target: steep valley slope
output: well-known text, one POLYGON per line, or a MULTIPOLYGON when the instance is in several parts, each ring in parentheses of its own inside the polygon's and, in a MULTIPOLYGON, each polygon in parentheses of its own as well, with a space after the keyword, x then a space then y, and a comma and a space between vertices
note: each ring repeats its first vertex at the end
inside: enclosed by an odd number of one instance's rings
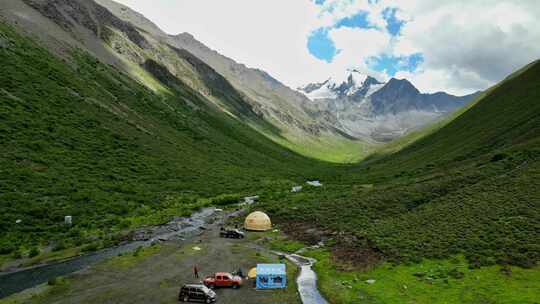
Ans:
POLYGON ((327 238, 333 260, 346 261, 362 271, 385 261, 397 264, 417 263, 425 258, 438 259, 464 256, 472 269, 492 265, 511 265, 527 268, 536 268, 540 257, 540 62, 534 62, 479 96, 474 102, 435 127, 389 147, 386 154, 374 154, 358 164, 335 164, 306 157, 293 151, 332 160, 353 160, 368 151, 364 142, 356 141, 332 126, 332 115, 318 121, 325 111, 310 108, 301 95, 295 96, 262 72, 240 67, 233 62, 220 68, 207 62, 219 57, 187 35, 169 36, 143 17, 107 0, 90 1, 74 0, 20 0, 0 2, 0 193, 0 261, 30 255, 43 249, 59 251, 76 247, 90 250, 119 243, 130 229, 147 224, 160 224, 177 215, 184 215, 204 206, 233 204, 244 195, 261 194, 260 207, 292 237, 310 243, 327 238), (324 187, 305 187, 301 193, 290 193, 290 187, 314 178, 322 181, 324 187), (232 72, 236 69, 259 81, 252 83, 232 72), (65 215, 73 215, 73 226, 63 225, 65 215))
POLYGON ((473 268, 497 263, 534 267, 540 258, 540 183, 540 103, 540 62, 534 62, 494 87, 472 106, 443 127, 420 139, 398 152, 380 157, 376 157, 346 168, 333 176, 329 176, 324 190, 313 189, 299 194, 277 194, 267 199, 266 210, 290 226, 290 232, 302 238, 314 239, 313 227, 320 232, 319 238, 337 235, 337 252, 346 252, 345 257, 365 266, 384 260, 399 262, 417 261, 422 258, 443 258, 461 254, 465 256, 473 268))
MULTIPOLYGON (((27 4, 5 10, 16 16, 30 12, 43 15, 29 22, 29 31, 39 31, 39 24, 53 23, 61 28, 60 32, 68 31, 68 35, 79 37, 81 47, 87 49, 98 58, 107 63, 111 62, 117 67, 152 88, 153 84, 149 83, 144 66, 145 61, 151 60, 161 65, 191 88, 201 93, 219 109, 235 117, 266 136, 279 143, 309 156, 334 161, 352 161, 366 155, 370 145, 364 141, 354 139, 335 127, 334 116, 329 113, 319 111, 301 94, 288 88, 262 71, 250 69, 212 51, 189 35, 168 36, 150 21, 131 9, 109 0, 91 1, 69 1, 15 0, 27 4)), ((53 34, 54 38, 74 44, 57 34, 53 34)))
POLYGON ((210 197, 225 193, 238 195, 298 179, 312 171, 332 166, 302 157, 278 145, 242 123, 218 110, 205 97, 165 71, 157 64, 149 64, 158 78, 152 80, 160 90, 154 92, 115 69, 100 62, 82 50, 72 50, 69 57, 57 58, 31 40, 20 35, 9 25, 2 23, 0 27, 0 58, 3 65, 0 77, 0 139, 2 148, 0 152, 0 198, 3 210, 0 216, 2 254, 25 250, 49 240, 60 240, 76 245, 94 238, 105 230, 109 232, 150 221, 159 222, 171 215, 159 213, 169 207, 171 214, 184 212, 201 197, 210 197), (67 230, 62 224, 64 215, 72 215, 76 220, 75 229, 67 230))

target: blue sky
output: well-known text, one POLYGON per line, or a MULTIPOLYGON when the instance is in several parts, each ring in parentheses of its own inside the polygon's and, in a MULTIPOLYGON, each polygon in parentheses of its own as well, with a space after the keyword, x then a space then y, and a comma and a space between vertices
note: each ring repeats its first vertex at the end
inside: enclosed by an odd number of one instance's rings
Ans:
POLYGON ((337 53, 338 53, 334 43, 328 35, 329 33, 329 28, 325 28, 324 27, 313 31, 309 37, 307 46, 311 54, 317 58, 325 61, 330 63, 337 53))
MULTIPOLYGON (((370 22, 370 16, 368 11, 360 10, 349 16, 337 20, 333 25, 319 28, 311 32, 308 38, 307 47, 311 55, 328 63, 332 63, 335 56, 339 54, 341 50, 337 49, 335 43, 330 36, 332 30, 343 28, 368 29, 374 29, 379 31, 388 33, 392 38, 400 36, 401 28, 407 23, 403 20, 400 20, 397 15, 398 8, 394 7, 387 7, 380 13, 385 22, 385 26, 381 27, 370 22)), ((358 65, 365 64, 370 68, 378 72, 383 72, 390 76, 394 76, 399 71, 414 72, 423 60, 423 54, 417 53, 411 55, 407 57, 399 56, 395 56, 391 54, 382 53, 375 56, 371 56, 366 58, 358 58, 358 65)), ((316 5, 324 6, 325 0, 315 0, 316 5)), ((334 8, 331 6, 324 8, 328 11, 332 11, 334 8)), ((364 0, 370 3, 378 2, 374 0, 364 0)), ((356 64, 353 61, 352 65, 356 64)))
POLYGON ((416 53, 409 56, 395 56, 386 54, 382 54, 378 56, 368 58, 367 63, 370 68, 376 71, 385 72, 390 76, 394 76, 398 71, 413 72, 417 69, 419 65, 424 60, 422 53, 416 53))
MULTIPOLYGON (((317 58, 325 61, 329 63, 333 61, 331 60, 340 52, 336 48, 334 43, 329 36, 330 30, 343 27, 356 28, 373 28, 374 26, 367 21, 368 12, 364 11, 360 11, 349 17, 342 18, 331 27, 322 27, 312 32, 308 39, 308 44, 307 46, 311 54, 317 58)), ((322 4, 325 0, 316 0, 316 4, 322 4)))

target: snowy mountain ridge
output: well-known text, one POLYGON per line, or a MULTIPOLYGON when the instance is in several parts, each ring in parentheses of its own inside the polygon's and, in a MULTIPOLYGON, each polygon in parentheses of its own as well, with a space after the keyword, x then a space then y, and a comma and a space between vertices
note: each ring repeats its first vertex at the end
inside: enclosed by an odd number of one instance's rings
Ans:
POLYGON ((348 70, 340 77, 331 77, 320 83, 312 83, 296 89, 307 97, 322 111, 327 111, 335 115, 340 128, 354 137, 378 141, 386 141, 400 136, 412 130, 420 128, 443 117, 465 105, 479 93, 476 93, 460 97, 441 92, 430 94, 421 93, 412 83, 405 79, 392 78, 386 82, 382 82, 371 76, 363 74, 356 70, 348 70))
POLYGON ((339 76, 330 77, 322 83, 311 83, 296 89, 301 92, 311 100, 324 99, 332 99, 341 98, 347 96, 354 96, 360 92, 364 96, 374 93, 376 90, 381 88, 385 84, 370 76, 355 70, 347 70, 347 72, 339 76))

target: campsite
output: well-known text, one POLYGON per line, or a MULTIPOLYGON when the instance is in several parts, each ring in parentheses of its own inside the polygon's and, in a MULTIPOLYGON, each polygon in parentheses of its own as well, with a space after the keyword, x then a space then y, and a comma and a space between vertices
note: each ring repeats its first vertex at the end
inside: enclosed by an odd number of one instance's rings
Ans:
POLYGON ((244 220, 246 213, 233 211, 215 212, 199 235, 183 240, 179 239, 171 240, 139 249, 132 253, 123 254, 104 261, 58 280, 59 284, 53 285, 45 283, 3 300, 7 303, 17 303, 27 301, 34 303, 100 303, 104 301, 128 301, 134 303, 178 303, 178 294, 183 284, 200 283, 203 278, 219 271, 234 272, 241 268, 245 275, 258 264, 283 264, 287 274, 282 274, 283 285, 276 289, 255 289, 253 279, 245 281, 239 289, 225 288, 214 288, 220 303, 301 303, 295 282, 299 269, 295 264, 273 253, 267 242, 272 235, 282 237, 278 231, 248 232, 246 239, 237 239, 223 238, 219 236, 221 226, 234 225, 244 220), (199 269, 199 278, 194 278, 192 268, 195 264, 199 269))

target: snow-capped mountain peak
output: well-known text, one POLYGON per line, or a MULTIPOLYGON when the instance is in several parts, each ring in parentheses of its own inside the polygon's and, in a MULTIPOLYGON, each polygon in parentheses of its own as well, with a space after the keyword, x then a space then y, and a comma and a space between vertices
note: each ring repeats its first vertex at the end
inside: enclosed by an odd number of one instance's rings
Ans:
POLYGON ((379 88, 384 84, 372 77, 355 70, 348 70, 341 75, 330 77, 326 81, 319 83, 311 83, 297 89, 312 100, 323 99, 334 99, 352 96, 360 95, 364 97, 375 92, 379 88))
POLYGON ((324 110, 334 114, 342 129, 347 133, 359 138, 367 138, 379 141, 386 141, 402 135, 406 132, 416 129, 436 120, 461 107, 474 98, 477 94, 458 97, 441 92, 433 94, 422 94, 409 80, 392 78, 385 83, 381 82, 374 78, 354 70, 350 70, 339 77, 332 77, 321 83, 313 83, 297 89, 313 101, 311 102, 324 110))

